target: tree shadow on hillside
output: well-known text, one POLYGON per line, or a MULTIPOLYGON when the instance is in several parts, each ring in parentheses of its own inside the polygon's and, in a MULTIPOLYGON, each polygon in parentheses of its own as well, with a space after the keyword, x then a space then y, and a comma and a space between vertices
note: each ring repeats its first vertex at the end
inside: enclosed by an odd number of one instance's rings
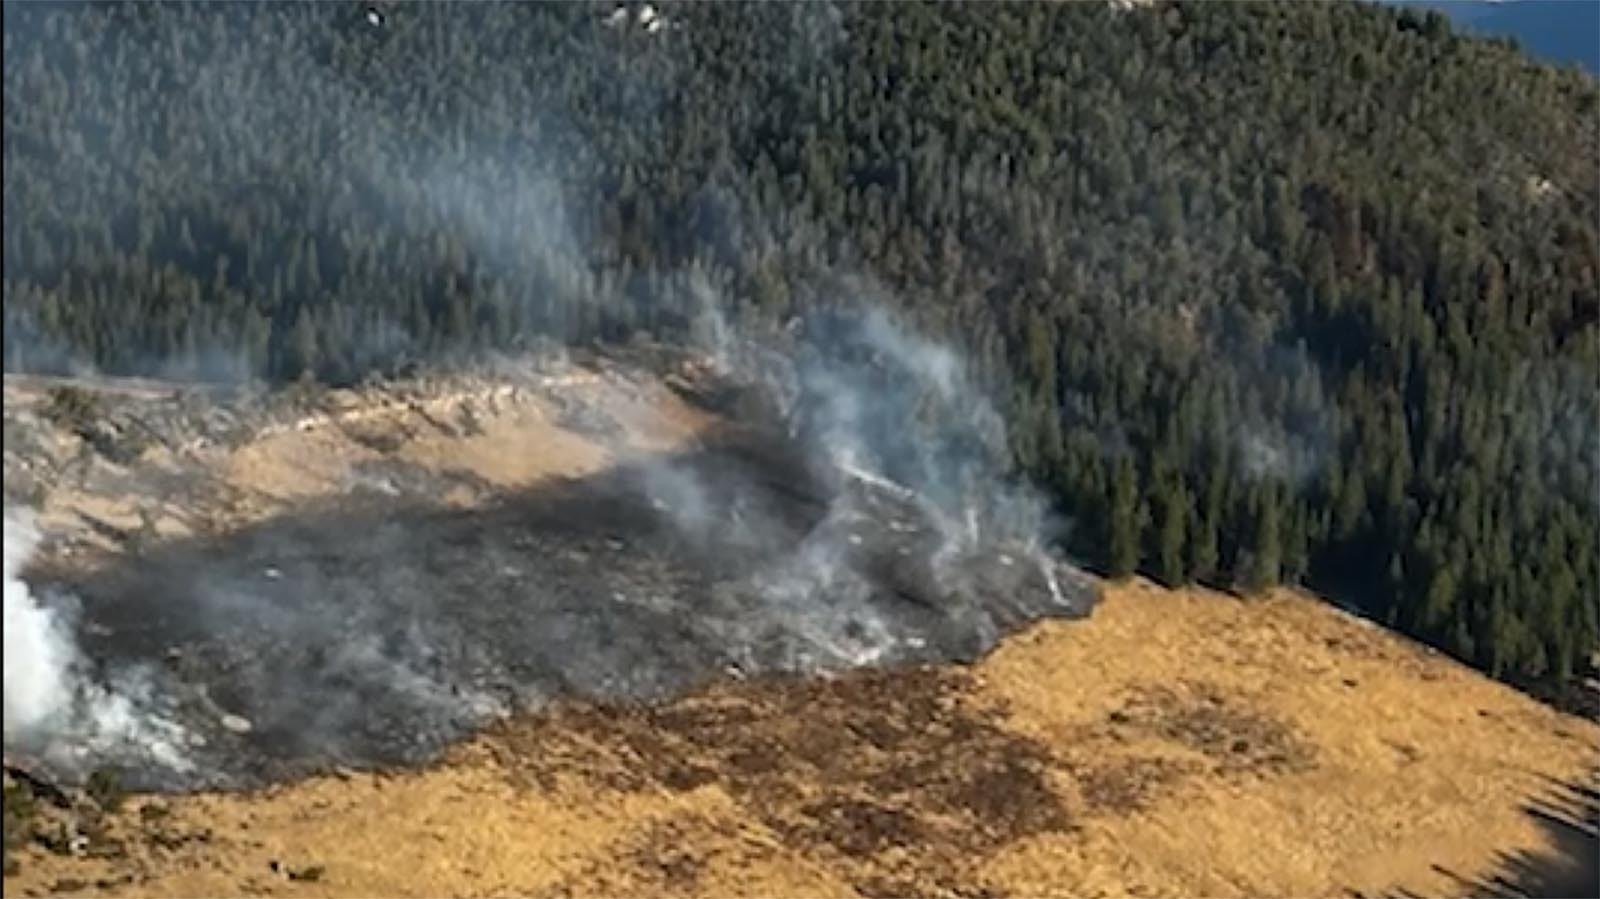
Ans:
MULTIPOLYGON (((1523 805, 1523 811, 1535 820, 1552 848, 1543 850, 1522 849, 1498 852, 1489 874, 1471 878, 1436 863, 1432 869, 1456 882, 1458 889, 1447 895, 1478 897, 1513 897, 1517 899, 1565 899, 1600 896, 1600 770, 1588 783, 1564 782, 1540 774, 1546 785, 1544 792, 1523 805)), ((1386 899, 1425 899, 1416 892, 1400 889, 1383 894, 1386 899)), ((1366 899, 1366 894, 1351 890, 1351 896, 1366 899)))

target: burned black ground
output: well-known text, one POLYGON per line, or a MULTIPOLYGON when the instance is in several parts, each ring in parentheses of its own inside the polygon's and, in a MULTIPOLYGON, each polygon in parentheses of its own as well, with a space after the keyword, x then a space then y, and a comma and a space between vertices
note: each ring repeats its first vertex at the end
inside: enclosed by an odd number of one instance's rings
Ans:
POLYGON ((148 708, 178 725, 186 771, 153 762, 138 744, 51 761, 62 777, 82 776, 92 765, 114 763, 131 786, 162 789, 250 786, 337 766, 418 764, 498 715, 560 698, 652 700, 723 676, 973 659, 1013 627, 1045 615, 1083 615, 1092 603, 1092 588, 1067 565, 1048 563, 1062 590, 1054 594, 1036 557, 1020 544, 953 541, 940 512, 896 490, 820 470, 771 435, 725 434, 697 451, 640 459, 599 475, 542 486, 474 510, 449 510, 391 496, 350 496, 223 537, 167 544, 92 573, 55 572, 49 584, 80 599, 79 638, 103 681, 142 684, 148 708))

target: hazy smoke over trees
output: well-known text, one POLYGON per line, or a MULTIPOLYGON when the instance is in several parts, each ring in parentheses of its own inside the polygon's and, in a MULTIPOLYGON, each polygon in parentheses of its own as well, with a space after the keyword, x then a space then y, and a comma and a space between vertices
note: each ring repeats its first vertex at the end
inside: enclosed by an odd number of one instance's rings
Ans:
MULTIPOLYGON (((370 23, 361 4, 6 5, 5 359, 8 369, 92 366, 118 373, 347 381, 410 361, 472 360, 534 339, 753 343, 795 367, 773 381, 794 398, 809 384, 806 433, 876 428, 878 474, 928 485, 990 454, 992 427, 966 421, 961 442, 922 452, 882 420, 829 397, 832 368, 857 363, 831 347, 805 362, 809 334, 857 340, 876 307, 903 332, 945 342, 1006 428, 1009 454, 1073 517, 1072 550, 1118 569, 1157 571, 1170 582, 1307 581, 1497 674, 1565 683, 1595 639, 1597 578, 1596 279, 1593 82, 1371 5, 1158 4, 1117 14, 1106 5, 671 4, 660 28, 608 25, 614 8, 574 4, 398 4, 370 23), (1266 69, 1245 48, 1283 47, 1266 69)), ((950 419, 981 408, 931 388, 906 400, 950 419)), ((894 350, 885 340, 871 390, 899 391, 894 350)), ((929 487, 935 509, 963 505, 929 487)))

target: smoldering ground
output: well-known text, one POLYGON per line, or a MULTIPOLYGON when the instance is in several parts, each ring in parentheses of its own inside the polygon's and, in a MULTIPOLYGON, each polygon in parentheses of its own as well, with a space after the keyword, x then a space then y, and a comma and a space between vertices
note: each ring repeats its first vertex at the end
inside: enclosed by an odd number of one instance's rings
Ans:
MULTIPOLYGON (((508 497, 483 512, 443 512, 425 496, 358 492, 231 536, 169 544, 94 573, 57 572, 23 612, 45 625, 55 703, 48 713, 12 731, 9 708, 7 746, 69 780, 109 763, 136 786, 170 789, 250 785, 326 768, 421 762, 495 717, 558 697, 654 700, 714 677, 972 658, 1017 625, 1041 616, 1085 614, 1093 599, 1088 581, 1044 550, 1050 536, 1044 503, 1025 483, 1011 479, 1003 424, 953 352, 908 332, 868 297, 841 283, 837 307, 764 337, 717 326, 721 394, 739 397, 738 427, 686 456, 632 458, 610 474, 508 497)), ((708 287, 699 293, 706 316, 720 322, 724 300, 708 287)), ((12 627, 11 583, 22 570, 8 562, 8 651, 12 627)))
POLYGON ((1083 614, 1091 601, 1089 586, 1064 565, 1049 569, 1064 597, 1020 545, 1000 543, 962 560, 963 579, 951 583, 935 569, 935 553, 946 540, 916 501, 867 483, 837 489, 789 442, 746 432, 683 455, 642 459, 604 474, 510 496, 486 511, 450 511, 377 496, 271 522, 227 538, 171 544, 135 561, 60 584, 82 599, 79 638, 95 683, 146 665, 162 714, 181 731, 185 767, 173 767, 131 742, 104 744, 91 753, 39 752, 55 772, 70 778, 95 765, 117 765, 136 786, 169 789, 252 784, 335 766, 418 763, 495 716, 557 697, 655 699, 710 678, 975 657, 1004 632, 1035 616, 1083 614))

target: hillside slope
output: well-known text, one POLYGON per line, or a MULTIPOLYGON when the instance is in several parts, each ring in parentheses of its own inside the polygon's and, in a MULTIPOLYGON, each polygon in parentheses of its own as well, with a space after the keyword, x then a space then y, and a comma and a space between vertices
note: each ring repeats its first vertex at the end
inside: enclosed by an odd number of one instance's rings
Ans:
POLYGON ((85 365, 120 374, 357 381, 371 371, 551 338, 713 343, 728 330, 786 329, 830 310, 889 306, 964 352, 1010 424, 1012 454, 1073 521, 1074 551, 1116 573, 1145 571, 1170 584, 1310 585, 1503 678, 1557 692, 1581 679, 1600 636, 1595 377, 1600 376, 1600 193, 1596 82, 1403 10, 1363 3, 1077 3, 1016 4, 676 4, 665 25, 585 4, 393 5, 371 19, 364 4, 8 4, 5 8, 5 367, 63 374, 85 365))
POLYGON ((111 860, 61 858, 32 849, 5 883, 7 894, 222 895, 245 891, 296 896, 572 895, 1065 896, 1459 895, 1502 875, 1541 895, 1582 895, 1594 884, 1594 775, 1600 725, 1563 715, 1313 599, 1285 594, 1254 603, 1198 591, 1169 592, 1143 583, 1114 589, 1089 622, 1044 624, 1014 637, 977 666, 850 674, 833 680, 731 682, 654 709, 573 707, 506 724, 427 771, 323 778, 250 795, 134 799, 112 826, 128 855, 111 860))
MULTIPOLYGON (((652 706, 564 703, 504 719, 423 769, 322 776, 246 793, 134 797, 110 816, 52 809, 40 791, 35 820, 18 822, 8 775, 6 895, 669 895, 1068 896, 1457 895, 1501 877, 1536 895, 1579 895, 1592 888, 1600 724, 1559 713, 1433 652, 1311 597, 1285 592, 1251 602, 1201 590, 1171 591, 1140 581, 1114 587, 1087 621, 1040 623, 1011 636, 976 664, 851 671, 831 678, 727 675, 682 697, 652 706), (81 832, 85 857, 74 857, 70 839, 81 832)), ((162 542, 247 530, 312 504, 357 502, 376 480, 465 515, 529 484, 599 474, 631 450, 674 450, 704 437, 717 418, 639 371, 597 363, 518 378, 441 378, 248 405, 189 406, 160 385, 80 382, 103 402, 98 445, 124 461, 110 462, 50 418, 61 383, 6 379, 7 488, 42 479, 33 497, 52 538, 40 552, 60 572, 148 560, 162 542), (204 488, 181 494, 159 489, 174 466, 204 488), (142 450, 122 445, 142 432, 142 450)), ((225 671, 211 681, 221 692, 239 678, 225 671)))

